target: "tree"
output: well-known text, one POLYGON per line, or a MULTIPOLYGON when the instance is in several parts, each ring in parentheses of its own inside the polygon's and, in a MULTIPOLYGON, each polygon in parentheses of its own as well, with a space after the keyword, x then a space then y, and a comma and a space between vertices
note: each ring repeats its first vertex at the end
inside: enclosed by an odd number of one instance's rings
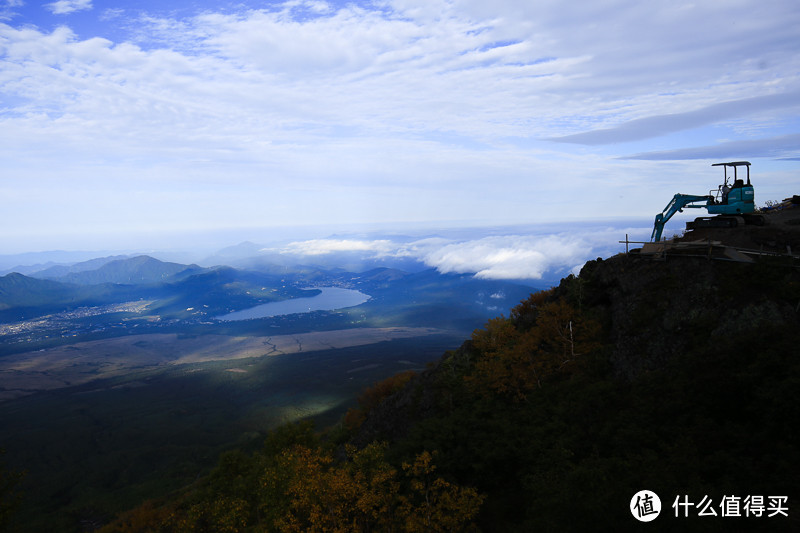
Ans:
POLYGON ((427 451, 417 455, 412 463, 403 464, 403 477, 386 459, 387 444, 373 443, 361 450, 346 445, 347 460, 338 463, 320 448, 312 449, 299 445, 285 451, 276 469, 266 473, 265 482, 272 485, 271 492, 281 486, 287 497, 281 513, 271 524, 275 530, 283 532, 347 532, 410 531, 414 532, 459 531, 472 522, 484 498, 475 489, 462 487, 434 475, 433 455, 427 451))
POLYGON ((346 447, 347 460, 336 464, 331 456, 319 448, 313 449, 297 446, 283 452, 278 469, 288 475, 278 478, 283 482, 288 500, 283 514, 274 521, 277 530, 289 532, 322 532, 382 531, 391 529, 394 504, 399 485, 396 479, 396 470, 384 459, 386 445, 374 443, 359 451, 351 446, 346 447))
POLYGON ((399 390, 409 382, 417 373, 410 370, 395 375, 375 383, 364 391, 358 399, 359 408, 350 408, 344 418, 344 425, 348 431, 354 431, 360 427, 369 412, 380 404, 386 398, 399 390))
POLYGON ((600 327, 595 321, 585 318, 562 298, 546 302, 542 296, 524 303, 512 312, 512 320, 502 317, 489 320, 485 329, 475 331, 472 336, 473 346, 481 353, 473 373, 466 378, 469 383, 485 393, 497 393, 508 396, 517 401, 525 401, 530 392, 541 387, 544 381, 555 374, 572 372, 578 367, 583 356, 600 347, 600 327))
POLYGON ((400 513, 402 518, 403 530, 409 533, 422 533, 464 530, 476 516, 484 499, 474 488, 461 486, 451 483, 440 477, 434 475, 436 469, 432 453, 424 451, 415 457, 413 463, 404 463, 402 466, 406 476, 410 477, 410 491, 400 497, 400 513))

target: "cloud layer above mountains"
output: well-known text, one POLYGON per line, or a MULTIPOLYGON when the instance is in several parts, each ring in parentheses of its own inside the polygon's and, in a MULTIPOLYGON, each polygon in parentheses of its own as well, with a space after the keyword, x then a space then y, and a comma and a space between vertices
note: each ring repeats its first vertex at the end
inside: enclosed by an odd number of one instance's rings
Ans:
POLYGON ((326 256, 336 256, 336 260, 341 260, 343 254, 349 254, 350 259, 357 257, 372 263, 383 261, 389 266, 393 261, 408 259, 416 261, 445 273, 472 274, 481 279, 534 280, 553 279, 578 271, 587 260, 616 253, 621 250, 619 240, 628 232, 648 233, 648 228, 594 227, 595 228, 547 234, 527 234, 477 235, 473 238, 434 237, 393 239, 342 238, 315 239, 292 242, 280 247, 264 249, 265 253, 281 255, 303 261, 326 261, 326 256))
POLYGON ((556 235, 541 237, 512 235, 499 237, 487 237, 474 241, 449 244, 424 255, 425 263, 445 273, 451 272, 462 273, 474 272, 477 278, 496 279, 540 279, 548 271, 569 266, 574 267, 591 253, 591 247, 587 241, 565 235, 556 235))

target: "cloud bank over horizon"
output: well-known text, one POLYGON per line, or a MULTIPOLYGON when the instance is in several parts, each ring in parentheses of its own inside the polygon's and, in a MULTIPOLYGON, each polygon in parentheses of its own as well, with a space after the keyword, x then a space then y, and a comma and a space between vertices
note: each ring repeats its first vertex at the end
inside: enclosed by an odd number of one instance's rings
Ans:
POLYGON ((597 226, 592 228, 541 234, 515 233, 496 235, 476 235, 472 238, 430 237, 415 239, 326 238, 291 242, 279 247, 262 249, 262 253, 294 258, 298 261, 325 261, 327 255, 333 261, 358 257, 371 264, 382 260, 389 264, 394 260, 410 259, 436 269, 441 273, 470 274, 482 279, 527 280, 551 279, 578 272, 586 261, 601 256, 608 256, 620 251, 619 238, 627 233, 649 234, 650 228, 625 228, 617 226, 597 226))

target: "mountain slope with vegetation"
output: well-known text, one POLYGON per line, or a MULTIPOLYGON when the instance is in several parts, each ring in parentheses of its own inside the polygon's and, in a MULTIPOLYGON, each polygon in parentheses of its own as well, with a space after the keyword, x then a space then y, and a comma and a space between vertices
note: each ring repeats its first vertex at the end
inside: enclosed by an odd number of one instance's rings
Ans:
POLYGON ((800 265, 790 257, 766 257, 752 265, 693 258, 671 258, 661 263, 635 254, 588 262, 578 277, 570 276, 553 289, 534 294, 511 311, 510 316, 493 319, 424 372, 398 375, 367 389, 339 426, 318 437, 306 426, 287 426, 272 434, 259 449, 225 454, 214 473, 166 501, 150 501, 108 525, 104 531, 551 531, 628 530, 638 525, 629 508, 632 495, 643 489, 655 491, 662 498, 662 516, 649 525, 655 530, 797 530, 800 514, 796 510, 800 453, 800 370, 795 333, 800 325, 800 265), (739 517, 721 517, 723 498, 738 498, 739 505, 751 496, 762 497, 767 511, 756 517, 742 506, 739 517), (706 498, 713 502, 717 517, 698 517, 698 509, 678 518, 671 506, 678 496, 698 504, 706 498))
POLYGON ((11 273, 0 277, 0 322, 9 322, 88 305, 96 305, 106 303, 123 301, 134 297, 127 287, 114 287, 107 284, 88 287, 82 287, 74 284, 35 278, 16 273, 11 273))
POLYGON ((44 277, 68 283, 87 285, 107 283, 122 284, 146 284, 178 279, 204 270, 196 265, 186 265, 161 261, 146 255, 134 256, 136 257, 116 259, 105 263, 94 269, 87 268, 82 270, 65 273, 61 276, 47 275, 47 273, 37 273, 36 277, 44 277))
MULTIPOLYGON (((360 444, 377 440, 392 441, 399 458, 424 448, 440 450, 440 470, 488 495, 480 516, 480 526, 487 531, 625 529, 633 525, 628 506, 631 496, 644 487, 661 495, 667 515, 676 495, 687 495, 697 503, 706 495, 718 503, 724 495, 798 495, 800 371, 793 334, 799 324, 800 280, 796 267, 783 261, 746 265, 683 258, 660 264, 644 258, 622 257, 588 263, 578 278, 566 279, 550 293, 539 293, 513 310, 510 317, 492 320, 460 349, 442 359, 437 368, 419 377, 368 414, 353 440, 360 444)), ((664 528, 730 529, 730 522, 676 522, 673 515, 664 528)), ((797 527, 796 517, 780 523, 748 520, 747 527, 797 527)))

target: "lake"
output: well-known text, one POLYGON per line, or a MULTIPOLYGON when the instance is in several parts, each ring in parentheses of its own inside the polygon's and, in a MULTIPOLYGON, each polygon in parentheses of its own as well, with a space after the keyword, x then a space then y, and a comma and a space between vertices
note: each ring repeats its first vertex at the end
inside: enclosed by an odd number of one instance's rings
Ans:
POLYGON ((216 317, 219 321, 232 321, 271 317, 281 315, 341 309, 359 305, 369 300, 370 296, 356 290, 333 287, 319 287, 321 293, 315 296, 306 298, 297 298, 263 304, 247 309, 216 317))

